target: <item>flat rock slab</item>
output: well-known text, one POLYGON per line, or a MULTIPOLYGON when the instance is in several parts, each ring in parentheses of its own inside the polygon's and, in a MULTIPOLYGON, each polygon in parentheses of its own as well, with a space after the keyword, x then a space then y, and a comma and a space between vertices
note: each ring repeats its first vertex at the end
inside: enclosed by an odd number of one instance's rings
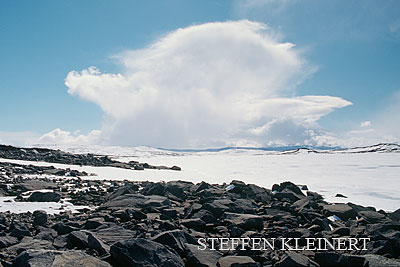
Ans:
POLYGON ((141 238, 136 238, 134 239, 126 240, 118 242, 111 246, 110 251, 113 261, 115 261, 118 266, 125 266, 168 267, 183 267, 185 266, 181 258, 175 253, 168 249, 163 245, 156 242, 141 238))
POLYGON ((357 215, 357 214, 352 207, 347 204, 335 204, 333 205, 323 205, 324 211, 330 215, 335 215, 339 217, 341 219, 345 221, 349 220, 350 219, 355 219, 357 215))
POLYGON ((366 254, 368 255, 363 255, 369 263, 369 267, 396 267, 400 266, 400 259, 389 259, 384 257, 380 255, 370 254, 366 254))
POLYGON ((320 266, 317 263, 313 262, 306 256, 295 252, 289 251, 287 251, 285 256, 278 262, 273 266, 280 267, 316 267, 320 266))
POLYGON ((242 266, 253 267, 257 267, 260 265, 257 263, 251 258, 247 256, 226 256, 221 258, 218 261, 219 266, 221 267, 242 266))
POLYGON ((101 210, 104 209, 110 209, 133 208, 142 209, 146 208, 166 206, 170 206, 170 202, 167 197, 156 195, 151 195, 147 196, 136 194, 127 194, 116 197, 112 200, 107 202, 98 208, 101 210))
POLYGON ((70 267, 74 266, 81 267, 111 267, 111 265, 106 262, 89 255, 81 251, 76 251, 72 250, 68 251, 42 250, 35 250, 29 249, 18 256, 15 260, 13 266, 19 266, 42 267, 70 267))
POLYGON ((264 228, 263 217, 257 215, 249 214, 239 214, 226 212, 224 216, 224 220, 238 226, 239 227, 245 230, 256 230, 260 231, 264 228))
POLYGON ((96 237, 100 238, 103 242, 109 245, 111 245, 116 242, 127 239, 130 239, 136 236, 136 234, 134 231, 126 229, 123 227, 115 225, 106 228, 98 229, 95 231, 93 231, 96 236, 96 237))

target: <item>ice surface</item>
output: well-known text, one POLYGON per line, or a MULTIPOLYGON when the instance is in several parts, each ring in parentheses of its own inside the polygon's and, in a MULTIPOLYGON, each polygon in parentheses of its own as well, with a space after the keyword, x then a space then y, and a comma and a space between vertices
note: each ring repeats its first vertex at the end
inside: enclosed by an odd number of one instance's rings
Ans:
POLYGON ((71 150, 75 153, 92 153, 114 155, 117 160, 125 161, 136 160, 147 162, 152 165, 180 166, 183 171, 161 170, 149 170, 139 171, 107 167, 100 167, 80 166, 0 159, 21 164, 32 164, 44 166, 54 166, 58 168, 69 168, 98 174, 85 179, 102 179, 121 180, 125 179, 141 181, 145 180, 154 181, 187 180, 196 183, 202 181, 213 183, 227 183, 235 179, 269 188, 275 183, 286 181, 308 186, 309 190, 318 192, 324 196, 327 201, 339 203, 349 202, 391 211, 400 208, 400 153, 284 153, 273 151, 239 150, 232 150, 217 152, 172 152, 143 147, 138 148, 98 147, 76 147, 71 150), (334 196, 338 193, 343 194, 349 198, 338 198, 334 196))

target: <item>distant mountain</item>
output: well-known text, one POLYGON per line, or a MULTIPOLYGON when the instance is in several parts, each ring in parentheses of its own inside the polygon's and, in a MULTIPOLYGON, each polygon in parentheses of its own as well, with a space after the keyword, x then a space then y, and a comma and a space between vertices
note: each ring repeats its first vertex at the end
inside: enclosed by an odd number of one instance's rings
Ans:
POLYGON ((351 153, 400 153, 400 145, 395 143, 379 143, 379 144, 368 146, 350 148, 332 147, 323 146, 319 147, 293 146, 271 147, 228 147, 205 149, 171 149, 157 148, 164 151, 183 152, 217 152, 233 150, 245 150, 273 152, 277 152, 280 154, 298 154, 305 153, 303 154, 314 153, 335 154, 346 153, 344 154, 351 153))
POLYGON ((380 143, 378 144, 369 146, 359 147, 350 148, 346 149, 341 149, 333 150, 330 152, 337 153, 369 153, 373 152, 384 153, 400 153, 400 145, 395 143, 380 143))
POLYGON ((218 152, 232 150, 251 150, 260 151, 283 152, 292 152, 304 150, 308 150, 316 152, 321 151, 328 151, 338 149, 342 149, 339 147, 329 147, 325 146, 317 147, 293 146, 271 147, 236 147, 231 147, 212 148, 204 149, 188 149, 158 148, 158 149, 166 151, 181 152, 218 152))

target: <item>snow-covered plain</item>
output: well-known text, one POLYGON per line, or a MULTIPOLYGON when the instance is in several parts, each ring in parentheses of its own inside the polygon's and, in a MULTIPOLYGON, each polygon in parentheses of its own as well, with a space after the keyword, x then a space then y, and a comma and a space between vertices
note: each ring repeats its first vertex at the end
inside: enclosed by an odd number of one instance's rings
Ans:
POLYGON ((14 201, 14 197, 0 197, 0 212, 4 212, 9 211, 13 213, 33 212, 36 210, 43 210, 47 212, 45 213, 52 214, 57 214, 63 211, 70 211, 73 213, 77 212, 77 210, 85 208, 90 208, 86 206, 76 206, 71 203, 67 201, 59 202, 20 202, 14 201))
POLYGON ((69 165, 0 159, 0 161, 8 161, 23 164, 32 164, 46 166, 52 165, 61 168, 70 168, 97 174, 86 179, 138 180, 161 181, 180 180, 191 181, 195 183, 202 181, 213 183, 227 183, 235 179, 269 188, 275 183, 286 181, 308 186, 309 190, 319 192, 330 202, 351 202, 367 206, 371 206, 388 211, 392 211, 400 208, 400 153, 379 153, 375 152, 351 153, 310 153, 306 150, 301 150, 295 153, 291 153, 238 149, 227 150, 218 152, 173 152, 144 147, 130 148, 108 147, 63 147, 64 150, 76 153, 90 153, 111 155, 116 160, 124 161, 137 160, 141 162, 147 162, 152 165, 180 166, 183 171, 159 170, 149 170, 139 171, 107 167, 73 166, 69 165), (349 198, 342 198, 334 197, 338 192, 349 198))

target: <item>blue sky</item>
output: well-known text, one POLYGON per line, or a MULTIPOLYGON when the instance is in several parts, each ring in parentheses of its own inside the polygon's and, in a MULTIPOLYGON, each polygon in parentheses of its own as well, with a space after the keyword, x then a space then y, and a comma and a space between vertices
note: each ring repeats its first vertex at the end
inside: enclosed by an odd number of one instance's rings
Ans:
MULTIPOLYGON (((167 147, 195 147, 233 145, 245 145, 258 146, 300 144, 319 145, 362 145, 382 141, 398 142, 400 135, 398 112, 400 104, 400 3, 396 1, 308 1, 287 0, 187 1, 74 1, 18 1, 4 0, 0 4, 0 139, 3 143, 68 142, 82 142, 125 145, 147 145, 167 147), (254 119, 254 101, 246 102, 244 106, 222 101, 221 103, 234 108, 229 115, 244 109, 247 115, 238 122, 228 115, 206 104, 182 105, 190 100, 196 102, 195 92, 205 86, 202 82, 190 98, 180 99, 176 92, 168 92, 175 102, 161 110, 156 102, 148 109, 131 108, 134 102, 121 103, 99 101, 117 93, 121 99, 127 99, 123 92, 149 86, 149 81, 130 84, 123 88, 102 79, 103 84, 86 83, 81 72, 95 66, 99 73, 90 73, 90 77, 121 73, 125 79, 146 68, 149 58, 143 55, 147 52, 165 54, 164 50, 151 49, 151 44, 160 43, 170 46, 179 40, 182 51, 196 49, 196 34, 200 34, 199 46, 211 44, 229 46, 230 39, 219 40, 220 36, 231 31, 234 39, 235 29, 257 34, 268 39, 275 44, 290 42, 295 45, 288 53, 287 67, 274 74, 274 68, 280 64, 279 56, 271 66, 270 80, 282 75, 288 78, 274 89, 267 88, 268 93, 251 91, 245 97, 292 99, 305 96, 332 96, 336 99, 317 99, 327 104, 326 109, 315 118, 315 113, 307 113, 300 118, 291 116, 310 106, 309 102, 301 104, 298 111, 278 117, 268 112, 269 102, 265 102, 254 119), (71 71, 77 71, 74 85, 66 85, 65 80, 71 71), (172 107, 180 107, 168 117, 162 118, 172 107), (228 23, 247 20, 258 25, 228 23), (95 88, 96 96, 87 96, 87 90, 95 88), (187 34, 180 38, 177 31, 180 27, 187 34), (221 31, 218 37, 203 32, 221 31), (230 121, 229 125, 219 128, 222 121, 230 121), (214 114, 199 116, 212 109, 214 114), (136 64, 141 60, 147 61, 144 65, 136 64), (181 113, 192 114, 182 118, 181 113), (192 123, 198 118, 204 122, 192 123), (300 61, 299 65, 293 66, 295 61, 300 61), (221 121, 212 119, 220 116, 221 121), (219 26, 215 22, 226 23, 219 26)), ((228 72, 217 72, 205 92, 212 94, 215 105, 231 94, 240 94, 248 88, 236 88, 234 93, 223 90, 217 94, 212 87, 230 78, 228 72)), ((231 64, 243 64, 249 59, 235 60, 236 53, 250 48, 243 35, 237 50, 229 49, 225 56, 231 64)), ((175 72, 163 71, 162 86, 158 84, 146 94, 155 89, 159 97, 170 79, 181 77, 175 72)), ((170 57, 159 56, 158 60, 166 61, 180 57, 179 52, 168 50, 170 57)), ((185 84, 191 85, 193 68, 191 73, 184 73, 185 84)), ((218 58, 225 49, 211 46, 206 49, 216 51, 218 58)), ((190 64, 211 65, 200 57, 190 64)), ((252 77, 266 83, 261 76, 252 77)), ((247 76, 240 79, 244 84, 247 76)))

